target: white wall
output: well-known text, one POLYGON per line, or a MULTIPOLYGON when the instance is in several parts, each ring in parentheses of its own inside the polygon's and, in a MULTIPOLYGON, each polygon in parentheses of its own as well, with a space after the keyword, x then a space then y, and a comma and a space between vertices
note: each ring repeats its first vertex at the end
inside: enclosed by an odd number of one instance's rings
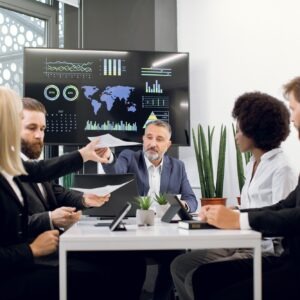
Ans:
MULTIPOLYGON (((178 20, 178 50, 190 52, 191 125, 194 129, 200 121, 204 125, 210 124, 219 127, 221 123, 227 124, 229 139, 227 149, 232 153, 227 153, 228 159, 226 164, 224 194, 231 201, 239 194, 237 185, 233 138, 231 131, 231 111, 235 100, 241 93, 257 90, 268 93, 282 100, 282 85, 296 76, 300 76, 300 19, 299 15, 300 7, 300 0, 177 0, 178 20)), ((185 162, 189 178, 193 187, 199 187, 199 181, 193 147, 180 147, 179 157, 185 162)), ((300 170, 300 144, 297 137, 296 130, 292 127, 292 133, 283 146, 297 172, 300 170)))

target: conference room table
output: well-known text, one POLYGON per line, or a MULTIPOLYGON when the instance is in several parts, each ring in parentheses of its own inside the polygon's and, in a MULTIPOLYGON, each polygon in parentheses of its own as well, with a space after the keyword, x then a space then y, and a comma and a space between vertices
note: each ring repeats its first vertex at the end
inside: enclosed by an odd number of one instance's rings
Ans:
POLYGON ((137 250, 141 251, 145 250, 190 249, 234 248, 251 248, 254 252, 253 276, 254 284, 254 300, 261 300, 262 295, 261 288, 261 233, 250 230, 233 230, 205 229, 189 230, 179 228, 177 223, 165 223, 156 218, 154 226, 136 226, 134 217, 125 220, 126 231, 110 231, 109 227, 94 226, 100 221, 93 217, 82 216, 82 218, 68 230, 60 236, 59 256, 60 300, 67 300, 67 251, 100 251, 117 250, 121 251, 132 250, 137 250))

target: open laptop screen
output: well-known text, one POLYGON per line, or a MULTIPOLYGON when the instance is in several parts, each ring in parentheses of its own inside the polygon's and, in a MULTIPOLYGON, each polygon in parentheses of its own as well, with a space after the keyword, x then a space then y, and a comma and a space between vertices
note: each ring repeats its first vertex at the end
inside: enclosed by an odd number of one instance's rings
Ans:
POLYGON ((111 193, 110 200, 101 207, 90 208, 83 210, 83 214, 86 215, 101 217, 115 217, 119 213, 121 208, 124 207, 127 202, 129 202, 133 205, 127 214, 128 217, 135 217, 137 205, 135 202, 135 198, 138 196, 138 192, 136 180, 135 175, 131 173, 125 174, 74 174, 74 180, 73 187, 82 188, 93 188, 102 187, 108 185, 114 185, 121 184, 130 181, 132 181, 117 190, 111 193))

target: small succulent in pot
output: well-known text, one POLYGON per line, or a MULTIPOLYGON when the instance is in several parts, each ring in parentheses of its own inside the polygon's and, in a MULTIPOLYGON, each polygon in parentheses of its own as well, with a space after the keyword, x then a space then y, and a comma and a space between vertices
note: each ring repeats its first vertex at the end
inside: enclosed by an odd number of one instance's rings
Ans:
POLYGON ((153 202, 150 196, 140 196, 136 197, 136 202, 140 209, 143 210, 149 210, 153 202))
POLYGON ((160 205, 164 205, 168 203, 167 198, 165 193, 159 193, 161 194, 156 194, 154 200, 156 202, 160 205))

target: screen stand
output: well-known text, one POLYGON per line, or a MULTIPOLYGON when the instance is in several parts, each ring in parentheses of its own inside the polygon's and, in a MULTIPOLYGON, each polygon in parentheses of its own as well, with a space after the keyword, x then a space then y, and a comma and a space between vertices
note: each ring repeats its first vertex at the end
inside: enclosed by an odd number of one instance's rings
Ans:
POLYGON ((125 223, 120 222, 116 228, 115 227, 114 231, 126 231, 127 230, 124 224, 125 223))
POLYGON ((161 220, 161 221, 169 223, 171 223, 174 216, 180 211, 181 207, 179 206, 177 206, 171 205, 162 217, 161 220))

